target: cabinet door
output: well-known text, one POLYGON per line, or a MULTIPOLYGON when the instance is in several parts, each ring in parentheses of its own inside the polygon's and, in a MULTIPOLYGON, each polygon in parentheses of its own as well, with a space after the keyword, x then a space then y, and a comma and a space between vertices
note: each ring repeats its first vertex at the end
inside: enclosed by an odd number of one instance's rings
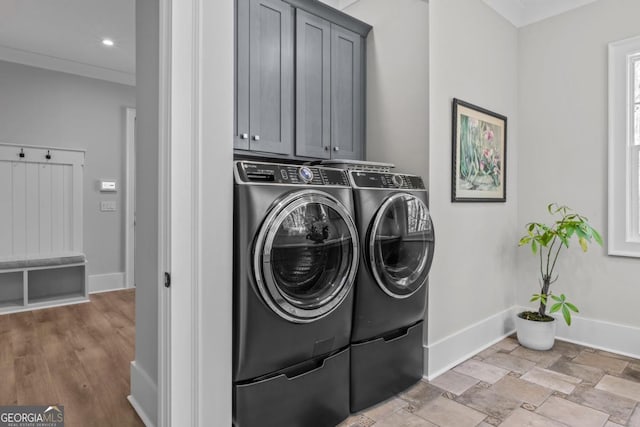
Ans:
POLYGON ((331 112, 330 108, 331 90, 330 71, 331 47, 331 25, 328 21, 297 9, 296 16, 296 155, 300 156, 326 159, 330 158, 331 133, 331 112))
POLYGON ((250 133, 249 124, 249 14, 250 4, 249 0, 238 0, 236 14, 236 72, 235 89, 236 93, 235 106, 234 143, 234 149, 249 150, 249 137, 250 133))
POLYGON ((350 159, 362 159, 363 153, 363 84, 361 39, 359 35, 336 25, 332 25, 331 31, 331 132, 332 150, 331 154, 332 158, 350 159))
POLYGON ((249 150, 280 154, 292 154, 293 144, 293 107, 294 103, 293 92, 293 8, 285 2, 278 0, 250 0, 249 25, 249 150))

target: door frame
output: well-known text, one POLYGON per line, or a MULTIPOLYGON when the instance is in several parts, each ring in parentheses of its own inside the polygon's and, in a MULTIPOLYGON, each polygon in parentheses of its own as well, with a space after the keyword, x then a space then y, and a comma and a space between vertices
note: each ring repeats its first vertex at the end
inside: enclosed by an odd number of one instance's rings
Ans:
POLYGON ((184 1, 160 0, 159 59, 159 177, 158 284, 160 288, 158 302, 158 426, 200 426, 232 424, 232 297, 233 195, 233 117, 235 1, 188 0, 184 1), (171 287, 163 286, 165 271, 171 274, 171 287))
POLYGON ((136 171, 135 167, 136 157, 136 108, 125 108, 126 133, 125 138, 125 183, 126 187, 125 192, 125 279, 124 288, 133 288, 135 285, 135 190, 136 186, 135 181, 136 171))

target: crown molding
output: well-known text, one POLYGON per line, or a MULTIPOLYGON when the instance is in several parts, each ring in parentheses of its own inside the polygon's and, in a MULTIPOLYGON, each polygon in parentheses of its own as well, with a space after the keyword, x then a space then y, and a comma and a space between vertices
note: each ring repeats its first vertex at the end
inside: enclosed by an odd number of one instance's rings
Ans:
POLYGON ((135 86, 135 74, 120 71, 69 60, 4 46, 0 46, 0 60, 61 72, 108 81, 131 86, 135 86))
POLYGON ((488 5, 509 21, 516 27, 519 28, 583 6, 597 0, 482 0, 488 5))

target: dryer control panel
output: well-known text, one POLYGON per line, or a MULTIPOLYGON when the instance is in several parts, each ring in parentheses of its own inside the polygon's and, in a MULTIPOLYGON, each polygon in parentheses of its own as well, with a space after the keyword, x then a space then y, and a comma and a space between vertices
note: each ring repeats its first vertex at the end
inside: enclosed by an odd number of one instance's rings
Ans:
POLYGON ((270 163, 239 161, 236 165, 238 176, 243 182, 250 183, 263 183, 297 185, 307 185, 322 186, 326 185, 335 186, 349 186, 349 181, 345 170, 313 166, 270 163))
POLYGON ((350 173, 355 187, 366 188, 395 189, 420 190, 425 190, 425 186, 421 177, 419 176, 400 174, 375 172, 351 171, 350 173))

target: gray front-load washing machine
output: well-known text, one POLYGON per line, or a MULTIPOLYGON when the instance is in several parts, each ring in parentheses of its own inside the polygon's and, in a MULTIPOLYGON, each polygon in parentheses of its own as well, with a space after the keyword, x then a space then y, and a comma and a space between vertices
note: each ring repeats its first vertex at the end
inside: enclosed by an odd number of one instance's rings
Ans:
POLYGON ((239 161, 234 164, 235 183, 234 190, 234 351, 233 355, 234 425, 241 427, 254 426, 334 426, 349 415, 349 358, 352 317, 353 287, 359 259, 359 239, 353 216, 352 192, 346 171, 338 169, 247 161, 239 161))
POLYGON ((370 406, 404 390, 423 376, 423 348, 424 322, 427 299, 427 280, 434 253, 434 230, 428 206, 428 194, 421 177, 407 174, 351 170, 349 174, 352 183, 358 230, 361 240, 361 259, 356 282, 351 352, 351 411, 355 412, 370 406))

